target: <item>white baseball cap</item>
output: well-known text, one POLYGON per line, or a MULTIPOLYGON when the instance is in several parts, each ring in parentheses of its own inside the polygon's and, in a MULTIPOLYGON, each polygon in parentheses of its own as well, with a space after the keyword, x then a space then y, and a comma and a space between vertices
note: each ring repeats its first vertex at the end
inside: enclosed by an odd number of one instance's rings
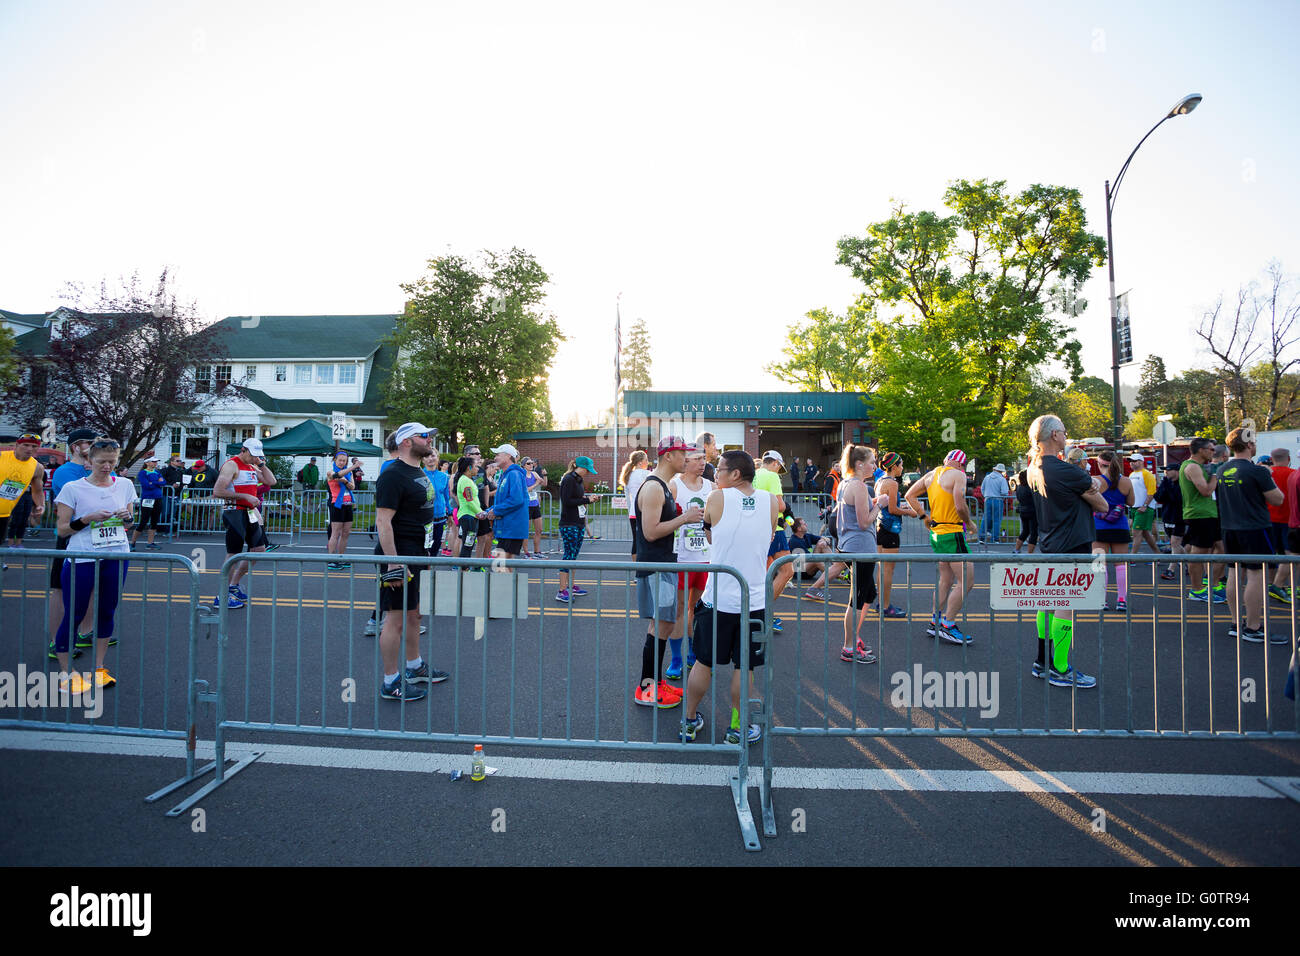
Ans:
POLYGON ((427 433, 432 434, 436 434, 436 429, 432 429, 417 422, 409 422, 401 425, 394 433, 394 441, 398 445, 413 436, 427 433))
POLYGON ((498 447, 490 449, 493 454, 506 453, 511 457, 517 460, 519 457, 519 452, 512 444, 506 443, 498 447))
POLYGON ((1139 452, 1135 452, 1128 456, 1130 461, 1138 461, 1140 462, 1145 460, 1143 456, 1139 452))
POLYGON ((254 438, 245 439, 242 446, 255 456, 260 457, 264 456, 263 446, 261 440, 254 438))
POLYGON ((762 455, 762 459, 765 461, 770 460, 776 461, 784 470, 785 466, 785 462, 781 454, 775 450, 769 450, 762 455))

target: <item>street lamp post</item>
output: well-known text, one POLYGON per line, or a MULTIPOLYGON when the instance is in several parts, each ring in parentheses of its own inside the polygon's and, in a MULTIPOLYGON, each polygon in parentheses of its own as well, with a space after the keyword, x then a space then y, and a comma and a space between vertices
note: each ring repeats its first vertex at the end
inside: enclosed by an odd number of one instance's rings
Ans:
POLYGON ((1115 290, 1115 282, 1112 222, 1113 205, 1122 180, 1136 152, 1151 134, 1168 119, 1189 113, 1197 107, 1203 98, 1201 94, 1189 94, 1181 99, 1139 142, 1128 157, 1115 178, 1113 188, 1110 180, 1105 182, 1107 249, 1112 346, 1113 404, 1113 440, 1117 450, 1122 444, 1122 412, 1119 376, 1119 335, 1117 301, 1115 290))

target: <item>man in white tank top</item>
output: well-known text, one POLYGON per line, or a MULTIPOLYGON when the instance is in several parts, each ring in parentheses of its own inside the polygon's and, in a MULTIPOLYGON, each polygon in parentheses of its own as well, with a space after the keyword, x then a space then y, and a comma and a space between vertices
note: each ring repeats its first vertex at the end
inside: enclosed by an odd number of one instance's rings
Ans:
MULTIPOLYGON (((726 451, 716 469, 718 488, 710 494, 705 507, 704 525, 710 541, 710 563, 732 566, 742 574, 748 592, 749 622, 741 622, 742 585, 730 574, 712 574, 702 603, 696 610, 693 644, 697 663, 691 670, 687 681, 686 708, 681 734, 683 740, 693 740, 705 721, 697 708, 710 689, 714 661, 730 661, 735 667, 731 680, 732 726, 725 737, 729 743, 739 743, 742 737, 753 743, 762 735, 757 724, 741 730, 736 715, 740 700, 742 639, 751 621, 762 625, 767 554, 778 512, 778 498, 752 486, 755 469, 753 458, 743 451, 726 451)), ((764 664, 764 647, 760 645, 750 647, 750 685, 752 689, 752 668, 764 664)))

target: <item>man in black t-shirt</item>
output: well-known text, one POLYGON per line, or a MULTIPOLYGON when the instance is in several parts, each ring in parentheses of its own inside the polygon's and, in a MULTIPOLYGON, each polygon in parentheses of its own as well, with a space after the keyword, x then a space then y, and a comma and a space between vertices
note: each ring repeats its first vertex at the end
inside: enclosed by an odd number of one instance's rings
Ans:
MULTIPOLYGON (((1278 506, 1284 501, 1284 493, 1276 485, 1269 470, 1251 460, 1256 452, 1255 442, 1246 440, 1241 427, 1227 434, 1228 446, 1234 455, 1218 468, 1216 495, 1225 554, 1230 555, 1262 555, 1274 553, 1270 535, 1271 523, 1268 505, 1278 506)), ((1264 599, 1264 575, 1262 565, 1257 563, 1234 563, 1231 567, 1227 589, 1227 604, 1234 622, 1228 636, 1252 643, 1262 643, 1265 638, 1262 619, 1264 599), (1245 594, 1245 627, 1238 629, 1237 618, 1238 573, 1243 566, 1246 572, 1245 594)), ((1270 636, 1270 643, 1283 644, 1290 643, 1287 634, 1279 627, 1270 636)))
MULTIPOLYGON (((1099 483, 1084 470, 1056 457, 1065 451, 1067 438, 1065 426, 1057 416, 1046 415, 1037 417, 1030 427, 1031 459, 1026 475, 1033 497, 1034 510, 1039 528, 1039 554, 1090 554, 1095 532, 1093 513, 1104 513, 1110 510, 1098 487, 1099 483)), ((1097 678, 1082 673, 1069 661, 1073 634, 1073 611, 1058 615, 1052 611, 1039 611, 1037 615, 1038 657, 1031 669, 1031 677, 1047 678, 1050 685, 1083 689, 1096 688, 1097 678), (1048 656, 1049 639, 1052 645, 1050 662, 1048 656)))
MULTIPOLYGON (((398 455, 380 475, 375 490, 377 545, 374 553, 395 556, 427 556, 433 533, 435 505, 433 485, 421 466, 423 457, 431 452, 433 430, 418 423, 405 423, 394 432, 398 455)), ((381 660, 384 672, 381 693, 382 698, 406 701, 425 698, 428 689, 417 685, 443 682, 450 675, 429 667, 421 656, 419 646, 420 629, 419 596, 420 566, 380 564, 380 610, 386 613, 380 635, 381 660), (404 632, 406 661, 404 672, 399 672, 399 653, 404 632)))

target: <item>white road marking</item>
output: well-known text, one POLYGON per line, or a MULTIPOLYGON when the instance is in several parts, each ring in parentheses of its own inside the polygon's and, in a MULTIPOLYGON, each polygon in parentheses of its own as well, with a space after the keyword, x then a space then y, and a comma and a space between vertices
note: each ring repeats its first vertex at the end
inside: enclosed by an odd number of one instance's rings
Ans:
MULTIPOLYGON (((1227 774, 1137 773, 1076 771, 1023 773, 1014 771, 817 768, 774 768, 773 785, 781 790, 864 790, 969 793, 1046 793, 1123 794, 1153 796, 1286 798, 1251 775, 1227 774)), ((502 777, 588 782, 712 786, 726 786, 735 766, 701 764, 511 757, 492 757, 502 777)), ((422 773, 447 773, 453 768, 468 770, 469 753, 453 754, 240 742, 227 744, 227 758, 236 759, 254 751, 264 751, 260 763, 330 768, 422 773)), ((177 758, 184 757, 183 742, 74 733, 10 730, 0 731, 0 749, 177 758)), ((211 760, 215 754, 212 742, 199 742, 196 753, 200 760, 211 760)), ((759 785, 760 769, 751 767, 751 784, 759 785)), ((1300 777, 1275 779, 1300 782, 1300 777)))

